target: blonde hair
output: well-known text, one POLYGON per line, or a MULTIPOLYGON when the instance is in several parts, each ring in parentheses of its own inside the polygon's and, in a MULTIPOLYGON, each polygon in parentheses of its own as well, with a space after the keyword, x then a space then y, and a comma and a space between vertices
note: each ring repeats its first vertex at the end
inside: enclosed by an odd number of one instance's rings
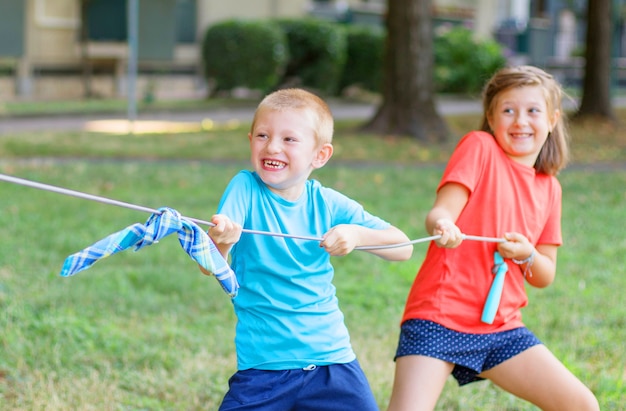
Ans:
POLYGON ((480 130, 493 133, 489 125, 488 119, 492 114, 498 97, 501 92, 517 87, 536 86, 542 87, 546 101, 549 118, 554 116, 557 111, 561 114, 543 146, 534 165, 537 172, 551 175, 555 175, 566 166, 569 159, 569 150, 568 146, 569 136, 566 128, 564 114, 562 107, 562 100, 564 93, 559 83, 548 73, 534 66, 505 67, 496 72, 487 83, 483 90, 483 116, 480 130))
POLYGON ((334 123, 332 114, 327 104, 319 97, 312 93, 302 89, 294 88, 288 88, 273 92, 265 97, 259 104, 255 112, 251 128, 253 131, 259 115, 263 110, 283 111, 288 110, 301 110, 310 115, 313 121, 316 140, 319 145, 331 143, 334 131, 334 123))

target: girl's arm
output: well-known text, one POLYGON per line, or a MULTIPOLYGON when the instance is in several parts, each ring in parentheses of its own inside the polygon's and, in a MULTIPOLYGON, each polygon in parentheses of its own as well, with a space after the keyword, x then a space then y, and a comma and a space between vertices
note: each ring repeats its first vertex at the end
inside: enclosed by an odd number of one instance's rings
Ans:
POLYGON ((546 287, 552 283, 556 274, 557 246, 549 244, 540 244, 535 247, 530 243, 526 237, 518 233, 506 233, 504 237, 507 241, 498 245, 498 250, 503 257, 517 260, 518 261, 526 261, 519 265, 528 282, 528 283, 535 287, 542 288, 546 287))
POLYGON ((454 248, 460 245, 462 241, 462 233, 455 223, 469 199, 469 191, 465 186, 455 183, 447 183, 438 190, 433 206, 427 215, 425 223, 427 232, 433 235, 441 235, 440 239, 435 242, 441 247, 454 248))

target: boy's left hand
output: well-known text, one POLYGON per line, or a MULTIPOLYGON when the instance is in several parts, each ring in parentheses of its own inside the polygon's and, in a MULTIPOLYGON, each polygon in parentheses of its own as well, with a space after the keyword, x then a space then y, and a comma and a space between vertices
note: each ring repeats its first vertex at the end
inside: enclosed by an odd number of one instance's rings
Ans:
POLYGON ((323 237, 320 247, 323 247, 331 256, 343 256, 352 252, 359 243, 359 238, 358 231, 352 225, 343 224, 331 228, 323 237))

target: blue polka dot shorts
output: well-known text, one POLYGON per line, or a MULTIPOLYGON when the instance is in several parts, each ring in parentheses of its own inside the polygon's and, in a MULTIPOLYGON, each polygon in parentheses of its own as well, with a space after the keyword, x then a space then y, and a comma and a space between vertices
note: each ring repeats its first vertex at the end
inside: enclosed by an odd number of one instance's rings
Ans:
POLYGON ((432 321, 415 319, 406 321, 402 324, 396 358, 409 355, 421 355, 439 359, 455 364, 452 374, 460 386, 484 379, 477 376, 483 371, 488 370, 524 351, 531 347, 542 343, 527 328, 522 327, 507 331, 485 334, 475 334, 459 332, 446 328, 432 321))

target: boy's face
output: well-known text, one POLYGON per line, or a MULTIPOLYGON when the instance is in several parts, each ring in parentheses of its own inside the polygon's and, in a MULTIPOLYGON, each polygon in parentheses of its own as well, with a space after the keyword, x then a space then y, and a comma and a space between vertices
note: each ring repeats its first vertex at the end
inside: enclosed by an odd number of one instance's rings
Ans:
POLYGON ((268 109, 263 109, 257 115, 254 128, 249 135, 252 166, 269 189, 284 198, 293 201, 301 195, 306 181, 313 170, 323 166, 328 160, 332 154, 332 144, 318 145, 315 135, 313 120, 306 110, 298 109, 280 111, 268 109))

